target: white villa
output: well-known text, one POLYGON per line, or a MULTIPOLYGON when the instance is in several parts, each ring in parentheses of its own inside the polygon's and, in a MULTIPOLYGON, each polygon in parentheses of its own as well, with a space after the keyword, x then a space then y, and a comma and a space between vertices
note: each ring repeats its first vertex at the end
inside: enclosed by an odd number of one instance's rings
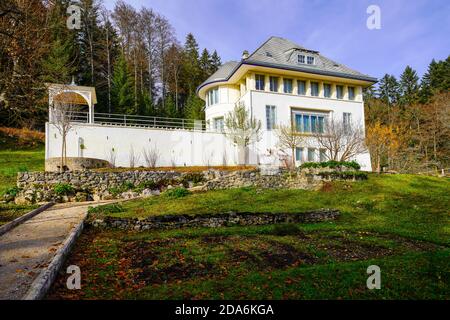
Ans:
MULTIPOLYGON (((376 79, 358 72, 325 57, 316 51, 304 48, 288 40, 277 37, 271 37, 252 53, 244 52, 240 61, 228 62, 197 88, 197 95, 206 102, 206 121, 102 114, 95 113, 92 90, 85 87, 68 86, 67 92, 84 98, 90 112, 80 115, 67 137, 67 156, 96 158, 111 161, 117 166, 129 167, 131 153, 136 166, 146 166, 144 154, 146 149, 158 150, 158 166, 179 166, 234 165, 238 163, 237 147, 223 134, 224 120, 237 103, 243 103, 251 117, 261 121, 262 126, 261 139, 249 146, 248 164, 274 166, 282 165, 276 150, 278 140, 275 129, 278 124, 292 124, 298 133, 307 137, 307 143, 296 147, 296 163, 327 160, 326 151, 312 141, 312 135, 322 132, 328 120, 342 121, 343 125, 355 124, 364 127, 364 114, 363 89, 375 83, 376 79)), ((50 122, 46 124, 46 159, 61 156, 61 138, 50 114, 50 122)), ((363 170, 371 170, 370 157, 368 152, 356 156, 355 160, 361 165, 363 170)), ((57 98, 50 93, 50 100, 57 98)))

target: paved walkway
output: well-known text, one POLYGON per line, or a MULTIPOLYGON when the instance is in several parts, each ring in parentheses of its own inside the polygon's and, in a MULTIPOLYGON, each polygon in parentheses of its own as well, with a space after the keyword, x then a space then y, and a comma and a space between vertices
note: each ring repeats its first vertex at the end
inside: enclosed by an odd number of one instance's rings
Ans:
POLYGON ((21 299, 26 293, 34 280, 39 274, 51 261, 55 254, 71 231, 75 227, 82 221, 87 213, 87 207, 92 206, 112 201, 103 201, 101 202, 95 202, 71 204, 58 204, 52 207, 19 225, 0 237, 0 299, 21 299))

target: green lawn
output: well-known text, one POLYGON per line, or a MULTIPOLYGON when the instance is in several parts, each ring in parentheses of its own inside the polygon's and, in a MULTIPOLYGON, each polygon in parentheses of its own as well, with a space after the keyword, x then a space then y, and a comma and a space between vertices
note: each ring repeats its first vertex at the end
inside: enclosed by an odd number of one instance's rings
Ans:
POLYGON ((82 291, 67 290, 65 286, 67 274, 61 273, 47 298, 54 299, 277 299, 450 299, 450 255, 449 180, 409 175, 371 176, 368 181, 332 183, 320 191, 236 189, 189 195, 183 198, 173 199, 164 196, 124 203, 125 212, 110 213, 115 216, 142 217, 157 214, 196 214, 235 211, 297 212, 321 207, 336 208, 342 210, 342 217, 336 221, 312 224, 253 226, 238 226, 218 228, 190 228, 160 231, 137 232, 88 228, 78 241, 66 265, 76 264, 82 269, 82 291), (366 289, 367 267, 373 263, 381 267, 381 290, 366 289))
MULTIPOLYGON (((17 172, 22 171, 40 171, 44 170, 44 147, 25 150, 13 150, 9 149, 5 150, 0 150, 0 196, 7 190, 16 185, 17 172)), ((24 206, 18 206, 14 204, 4 204, 0 203, 0 225, 12 220, 36 207, 36 205, 24 206)))
POLYGON ((231 211, 240 212, 300 212, 318 208, 335 208, 342 211, 342 219, 332 228, 386 232, 444 244, 450 244, 450 219, 449 215, 450 201, 450 179, 410 175, 387 175, 379 176, 371 173, 369 180, 356 182, 337 182, 328 185, 321 191, 291 190, 259 190, 251 188, 246 188, 214 191, 189 195, 183 198, 173 199, 162 196, 149 198, 145 200, 128 201, 123 204, 125 212, 106 213, 116 217, 144 218, 151 215, 172 214, 188 214, 223 213, 231 211))

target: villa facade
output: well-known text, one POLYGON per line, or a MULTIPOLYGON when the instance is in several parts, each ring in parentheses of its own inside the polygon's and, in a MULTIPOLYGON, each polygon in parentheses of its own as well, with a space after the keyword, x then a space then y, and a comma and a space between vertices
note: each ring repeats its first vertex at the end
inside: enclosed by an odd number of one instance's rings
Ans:
MULTIPOLYGON (((315 145, 313 139, 307 137, 323 130, 326 122, 332 119, 348 125, 364 127, 364 112, 363 89, 375 83, 376 79, 358 72, 325 57, 316 51, 307 49, 283 38, 271 37, 251 54, 244 52, 240 62, 233 61, 225 63, 216 73, 199 86, 197 93, 206 102, 206 122, 210 130, 222 132, 224 125, 224 119, 237 103, 244 103, 250 115, 262 123, 262 139, 254 146, 250 162, 263 164, 276 163, 277 136, 274 131, 279 124, 292 125, 298 133, 307 136, 305 144, 296 147, 296 162, 299 164, 306 161, 325 161, 328 157, 325 150, 315 145)), ((359 162, 364 170, 371 170, 369 153, 359 154, 355 160, 359 162)))
MULTIPOLYGON (((49 121, 46 125, 46 159, 61 157, 62 137, 54 113, 55 101, 65 100, 75 104, 88 105, 88 112, 77 112, 71 120, 73 123, 66 139, 66 156, 107 160, 117 167, 148 166, 146 156, 150 151, 158 153, 157 166, 218 166, 242 164, 241 152, 224 133, 225 117, 238 104, 243 104, 251 117, 261 121, 262 127, 260 139, 248 146, 246 164, 262 166, 279 166, 284 164, 280 154, 276 129, 280 124, 291 125, 305 138, 303 143, 295 148, 295 160, 297 165, 307 161, 326 161, 329 157, 326 151, 317 142, 317 134, 324 133, 325 126, 332 120, 348 125, 364 127, 364 112, 363 89, 375 83, 376 79, 360 73, 327 58, 316 51, 307 49, 283 38, 271 37, 250 55, 245 51, 240 61, 233 61, 225 63, 197 89, 198 96, 205 101, 206 121, 95 113, 95 88, 49 84, 49 121)), ((371 171, 370 154, 366 152, 354 157, 364 170, 371 171)))

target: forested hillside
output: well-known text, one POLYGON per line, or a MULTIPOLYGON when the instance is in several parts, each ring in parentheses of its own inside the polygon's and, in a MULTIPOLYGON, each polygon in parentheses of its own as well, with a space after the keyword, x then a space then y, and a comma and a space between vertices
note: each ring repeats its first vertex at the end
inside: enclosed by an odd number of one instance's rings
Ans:
POLYGON ((70 83, 73 75, 77 84, 96 87, 98 102, 96 112, 105 112, 176 117, 203 118, 203 102, 195 96, 195 88, 222 64, 219 55, 213 48, 200 50, 193 34, 188 34, 182 43, 176 38, 174 28, 166 18, 148 7, 138 11, 123 1, 118 0, 112 13, 105 9, 101 0, 82 0, 78 1, 58 0, 1 0, 0 5, 0 125, 19 127, 42 128, 47 115, 46 82, 70 83), (66 26, 68 15, 66 11, 70 4, 78 4, 82 9, 81 29, 70 29, 66 26))
MULTIPOLYGON (((198 119, 204 119, 204 102, 195 95, 196 87, 221 66, 221 60, 214 48, 200 49, 193 34, 189 33, 184 39, 177 39, 174 28, 166 18, 148 7, 138 10, 121 0, 117 1, 112 11, 105 10, 102 0, 80 0, 76 1, 60 0, 1 0, 0 5, 0 126, 36 129, 42 129, 47 116, 46 82, 70 83, 73 75, 77 84, 96 87, 98 101, 96 112, 118 113, 198 119), (81 29, 70 30, 67 26, 67 7, 74 3, 82 8, 81 29)), ((398 80, 392 75, 387 74, 374 86, 365 91, 367 143, 370 150, 374 169, 380 170, 384 167, 401 172, 419 172, 449 167, 450 141, 450 113, 449 98, 450 76, 450 57, 442 61, 432 60, 425 75, 421 79, 411 67, 407 66, 398 80)))
POLYGON ((415 70, 407 66, 398 81, 393 75, 386 74, 379 82, 375 88, 369 88, 365 93, 366 141, 370 151, 374 170, 379 170, 383 167, 400 172, 424 172, 450 168, 450 57, 443 61, 432 61, 423 77, 420 80, 415 70))

